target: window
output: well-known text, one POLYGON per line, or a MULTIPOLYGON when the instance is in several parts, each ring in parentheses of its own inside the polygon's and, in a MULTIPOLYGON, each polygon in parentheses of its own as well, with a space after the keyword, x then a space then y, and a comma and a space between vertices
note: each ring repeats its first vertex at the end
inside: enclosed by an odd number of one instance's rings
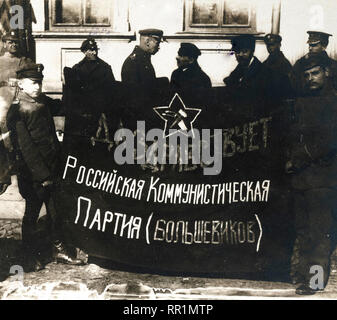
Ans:
POLYGON ((233 33, 253 33, 256 31, 255 14, 254 7, 251 0, 185 0, 185 31, 198 32, 204 33, 210 32, 233 33))
POLYGON ((111 0, 51 0, 50 11, 50 29, 55 30, 69 29, 70 28, 77 27, 79 31, 89 29, 95 27, 104 27, 108 28, 112 26, 112 10, 113 4, 111 0))

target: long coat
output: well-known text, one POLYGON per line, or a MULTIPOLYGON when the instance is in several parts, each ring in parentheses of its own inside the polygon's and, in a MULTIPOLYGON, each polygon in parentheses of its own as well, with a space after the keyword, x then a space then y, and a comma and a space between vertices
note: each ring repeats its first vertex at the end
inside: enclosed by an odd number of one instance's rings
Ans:
POLYGON ((12 139, 17 153, 17 157, 20 159, 17 170, 19 174, 34 182, 42 182, 48 179, 53 179, 57 174, 60 163, 61 150, 59 142, 56 135, 53 115, 58 115, 62 109, 62 105, 61 101, 52 99, 42 94, 36 101, 23 92, 19 92, 17 104, 13 104, 9 112, 8 119, 8 125, 13 133, 12 139))
POLYGON ((275 84, 279 89, 282 98, 289 98, 294 97, 295 94, 293 86, 294 86, 294 75, 292 66, 288 59, 284 55, 281 51, 274 55, 269 55, 267 59, 262 63, 268 68, 273 71, 275 84))
POLYGON ((288 59, 284 56, 283 52, 280 51, 278 54, 274 55, 269 55, 267 59, 263 62, 264 65, 277 72, 289 75, 292 73, 292 66, 288 59))
POLYGON ((252 62, 248 68, 242 68, 239 64, 229 76, 224 79, 224 83, 226 84, 227 95, 228 101, 231 101, 235 105, 239 106, 242 110, 242 114, 244 114, 249 118, 266 112, 266 107, 279 102, 280 94, 277 87, 274 83, 273 78, 274 80, 273 72, 259 61, 255 56, 252 62))
POLYGON ((292 184, 295 189, 304 190, 312 188, 332 187, 337 186, 337 93, 332 89, 327 88, 325 93, 318 96, 308 96, 298 98, 295 105, 296 122, 292 127, 289 136, 289 149, 290 159, 293 165, 298 171, 298 172, 292 176, 292 184))
POLYGON ((97 110, 104 111, 110 106, 112 95, 111 89, 115 80, 111 67, 111 66, 99 58, 93 62, 85 58, 72 67, 73 72, 74 70, 75 78, 75 89, 77 89, 82 97, 82 101, 89 110, 97 110))
POLYGON ((293 199, 293 206, 297 236, 299 263, 295 271, 296 280, 308 284, 312 276, 309 272, 311 265, 320 265, 323 269, 324 285, 326 285, 330 271, 330 256, 333 240, 336 235, 337 183, 337 93, 326 87, 319 96, 306 96, 298 98, 295 105, 295 110, 297 118, 297 122, 290 131, 290 159, 295 169, 290 177, 293 199))

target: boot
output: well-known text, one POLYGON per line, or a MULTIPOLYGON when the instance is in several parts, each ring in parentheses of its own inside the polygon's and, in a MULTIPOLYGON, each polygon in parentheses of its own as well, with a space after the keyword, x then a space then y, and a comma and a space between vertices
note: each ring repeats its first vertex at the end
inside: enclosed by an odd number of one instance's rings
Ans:
POLYGON ((23 270, 25 273, 32 272, 37 272, 43 269, 44 269, 44 265, 39 258, 39 255, 37 254, 35 246, 31 243, 24 241, 21 248, 22 254, 22 262, 23 270))
POLYGON ((23 269, 25 273, 32 272, 37 272, 45 268, 41 261, 34 257, 25 257, 23 265, 23 269))
POLYGON ((309 285, 305 283, 301 283, 296 289, 296 294, 301 295, 314 295, 316 292, 321 291, 323 290, 321 289, 312 289, 309 285))
POLYGON ((54 258, 57 263, 60 263, 72 265, 83 265, 86 263, 85 262, 81 260, 74 257, 71 257, 67 251, 66 247, 65 246, 62 242, 57 240, 58 241, 54 241, 54 258))
POLYGON ((23 270, 25 273, 32 272, 37 272, 43 269, 44 269, 44 265, 42 262, 35 253, 27 250, 26 249, 23 253, 21 260, 22 262, 23 270))

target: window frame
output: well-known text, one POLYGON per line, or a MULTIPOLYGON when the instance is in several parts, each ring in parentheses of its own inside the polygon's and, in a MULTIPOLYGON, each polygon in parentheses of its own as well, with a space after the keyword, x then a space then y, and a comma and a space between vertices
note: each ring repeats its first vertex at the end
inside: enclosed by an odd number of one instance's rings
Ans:
POLYGON ((49 31, 74 32, 90 32, 95 31, 95 33, 99 33, 113 32, 113 24, 115 1, 113 0, 108 0, 110 4, 108 19, 109 17, 109 23, 85 23, 85 0, 80 0, 81 2, 80 23, 57 23, 55 18, 56 11, 55 6, 56 8, 56 0, 48 0, 48 10, 47 10, 49 17, 49 31))
POLYGON ((223 24, 224 4, 226 0, 217 0, 220 5, 219 7, 220 9, 217 16, 217 24, 201 24, 193 23, 193 0, 184 0, 184 32, 193 33, 205 34, 209 33, 216 34, 257 34, 256 25, 256 6, 252 3, 249 9, 248 24, 244 25, 231 25, 223 24))

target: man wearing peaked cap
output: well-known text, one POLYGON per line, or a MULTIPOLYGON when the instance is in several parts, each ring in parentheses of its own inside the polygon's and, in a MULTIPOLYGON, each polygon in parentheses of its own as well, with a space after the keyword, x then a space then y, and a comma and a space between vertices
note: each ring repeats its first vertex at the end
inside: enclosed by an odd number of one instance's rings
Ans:
POLYGON ((19 38, 16 31, 13 30, 6 33, 2 36, 2 40, 5 52, 3 56, 0 57, 0 81, 4 86, 4 83, 10 81, 8 80, 12 78, 16 78, 16 71, 24 65, 24 64, 32 62, 31 59, 25 57, 21 55, 19 48, 19 38))
POLYGON ((4 33, 4 35, 2 37, 2 41, 4 42, 8 40, 17 41, 19 41, 19 36, 18 38, 17 32, 13 31, 15 30, 11 30, 9 31, 4 33))
POLYGON ((163 31, 158 29, 153 29, 154 28, 150 29, 144 29, 139 31, 139 34, 142 36, 149 36, 158 39, 161 43, 163 40, 163 31))
POLYGON ((151 105, 154 101, 154 100, 161 99, 163 90, 167 91, 169 87, 169 79, 166 77, 157 77, 155 70, 152 64, 151 57, 156 54, 163 39, 163 32, 162 30, 150 28, 150 29, 139 30, 139 44, 135 46, 132 52, 125 60, 122 66, 121 73, 122 86, 128 94, 136 98, 134 103, 130 103, 123 109, 123 113, 121 116, 123 125, 133 130, 136 128, 137 121, 144 120, 148 122, 153 121, 154 117, 151 105))
POLYGON ((211 88, 211 80, 207 75, 200 67, 197 60, 201 53, 200 49, 195 45, 191 43, 181 43, 180 47, 178 51, 177 62, 178 68, 172 72, 171 79, 171 84, 173 89, 177 91, 198 89, 199 88, 211 88))
POLYGON ((293 73, 292 66, 281 50, 281 45, 282 37, 277 34, 268 34, 264 37, 264 41, 266 45, 267 50, 269 54, 268 58, 262 63, 269 68, 274 72, 276 79, 279 83, 279 87, 284 93, 283 95, 288 98, 292 97, 294 94, 292 86, 292 82, 294 77, 293 73))
POLYGON ((290 63, 285 57, 281 50, 280 51, 282 38, 280 35, 274 34, 268 34, 264 37, 264 41, 266 45, 267 50, 269 54, 268 58, 264 61, 264 64, 271 68, 276 70, 279 72, 283 71, 287 74, 291 72, 292 67, 290 63))
POLYGON ((19 45, 19 38, 16 31, 13 30, 6 33, 2 36, 2 40, 5 52, 3 56, 0 57, 0 81, 4 86, 4 83, 10 81, 8 80, 12 78, 16 78, 16 71, 24 65, 24 64, 32 62, 31 59, 24 57, 20 54, 19 45))
POLYGON ((264 37, 264 41, 266 44, 281 43, 282 39, 282 37, 280 35, 276 34, 270 34, 272 33, 268 34, 264 37))
POLYGON ((314 67, 318 66, 324 69, 328 68, 329 65, 328 60, 321 59, 318 55, 311 55, 305 60, 303 64, 303 68, 304 72, 307 70, 311 69, 314 67))
POLYGON ((17 71, 17 78, 20 79, 28 78, 28 79, 36 81, 42 81, 43 77, 44 77, 42 72, 44 69, 44 68, 43 64, 40 64, 31 63, 24 65, 22 68, 17 71))
POLYGON ((88 123, 82 123, 81 125, 86 128, 86 135, 91 136, 95 136, 101 118, 105 118, 105 112, 110 109, 112 105, 111 100, 113 95, 112 93, 112 89, 115 82, 115 78, 110 65, 98 57, 98 47, 94 38, 90 37, 83 41, 80 48, 84 55, 83 59, 72 67, 71 71, 74 77, 73 82, 74 86, 70 89, 76 92, 78 99, 76 102, 80 107, 82 111, 87 117, 82 119, 88 123))
POLYGON ((317 56, 321 59, 325 60, 329 70, 329 77, 332 79, 334 88, 337 89, 337 61, 329 57, 326 51, 326 49, 329 43, 329 39, 332 35, 328 33, 317 31, 307 31, 308 35, 308 44, 309 52, 304 56, 296 61, 293 67, 295 78, 295 83, 298 96, 303 94, 304 86, 304 79, 300 76, 303 75, 303 67, 305 62, 309 57, 313 56, 317 56))
MULTIPOLYGON (((309 50, 311 50, 317 46, 315 45, 321 45, 321 46, 326 48, 328 45, 329 41, 329 37, 333 35, 327 33, 315 31, 308 31, 307 30, 308 36, 309 34, 307 43, 309 44, 309 50)), ((322 51, 324 50, 322 49, 321 49, 322 51)))
POLYGON ((160 43, 163 37, 163 31, 158 29, 145 29, 139 31, 140 37, 140 41, 138 46, 137 44, 131 54, 127 57, 123 64, 122 68, 121 73, 122 82, 129 84, 141 86, 147 86, 152 87, 156 79, 156 74, 153 66, 151 62, 151 56, 156 54, 159 49, 160 43))
POLYGON ((313 294, 326 286, 330 272, 330 255, 332 251, 337 227, 337 98, 337 94, 331 84, 331 80, 328 76, 328 62, 317 55, 310 55, 303 63, 304 94, 297 98, 294 109, 297 121, 292 126, 289 136, 289 160, 286 167, 287 172, 292 174, 288 177, 292 185, 293 207, 297 237, 297 249, 299 263, 293 269, 294 280, 298 283, 297 294, 304 295, 313 294), (312 275, 309 268, 318 264, 323 270, 322 277, 323 282, 321 288, 313 287, 311 281, 312 275))
POLYGON ((83 262, 68 255, 64 246, 64 233, 60 213, 56 211, 54 189, 57 185, 60 174, 61 149, 56 135, 53 115, 59 115, 62 108, 62 101, 50 99, 41 92, 44 68, 42 64, 30 63, 17 70, 18 84, 19 89, 16 102, 12 104, 8 114, 8 126, 13 133, 12 140, 16 152, 18 188, 21 195, 25 200, 26 205, 22 225, 22 243, 24 255, 24 268, 25 272, 40 270, 43 266, 39 253, 42 244, 36 239, 37 221, 42 205, 45 204, 47 211, 47 217, 50 224, 48 232, 52 235, 54 246, 54 258, 59 262, 70 264, 82 264, 83 262))
MULTIPOLYGON (((21 55, 19 49, 19 38, 16 31, 12 30, 2 36, 3 47, 5 51, 4 55, 0 56, 0 87, 1 95, 6 95, 9 99, 9 96, 14 89, 6 86, 14 86, 16 77, 17 77, 16 71, 26 64, 33 62, 29 59, 21 55)), ((13 148, 10 139, 7 138, 0 142, 0 150, 1 154, 0 161, 0 171, 4 173, 0 175, 0 194, 6 191, 7 187, 11 184, 11 178, 10 173, 13 166, 12 154, 13 148)), ((8 99, 4 99, 1 107, 0 120, 0 135, 8 136, 8 128, 5 120, 7 115, 7 112, 11 104, 8 99)))

